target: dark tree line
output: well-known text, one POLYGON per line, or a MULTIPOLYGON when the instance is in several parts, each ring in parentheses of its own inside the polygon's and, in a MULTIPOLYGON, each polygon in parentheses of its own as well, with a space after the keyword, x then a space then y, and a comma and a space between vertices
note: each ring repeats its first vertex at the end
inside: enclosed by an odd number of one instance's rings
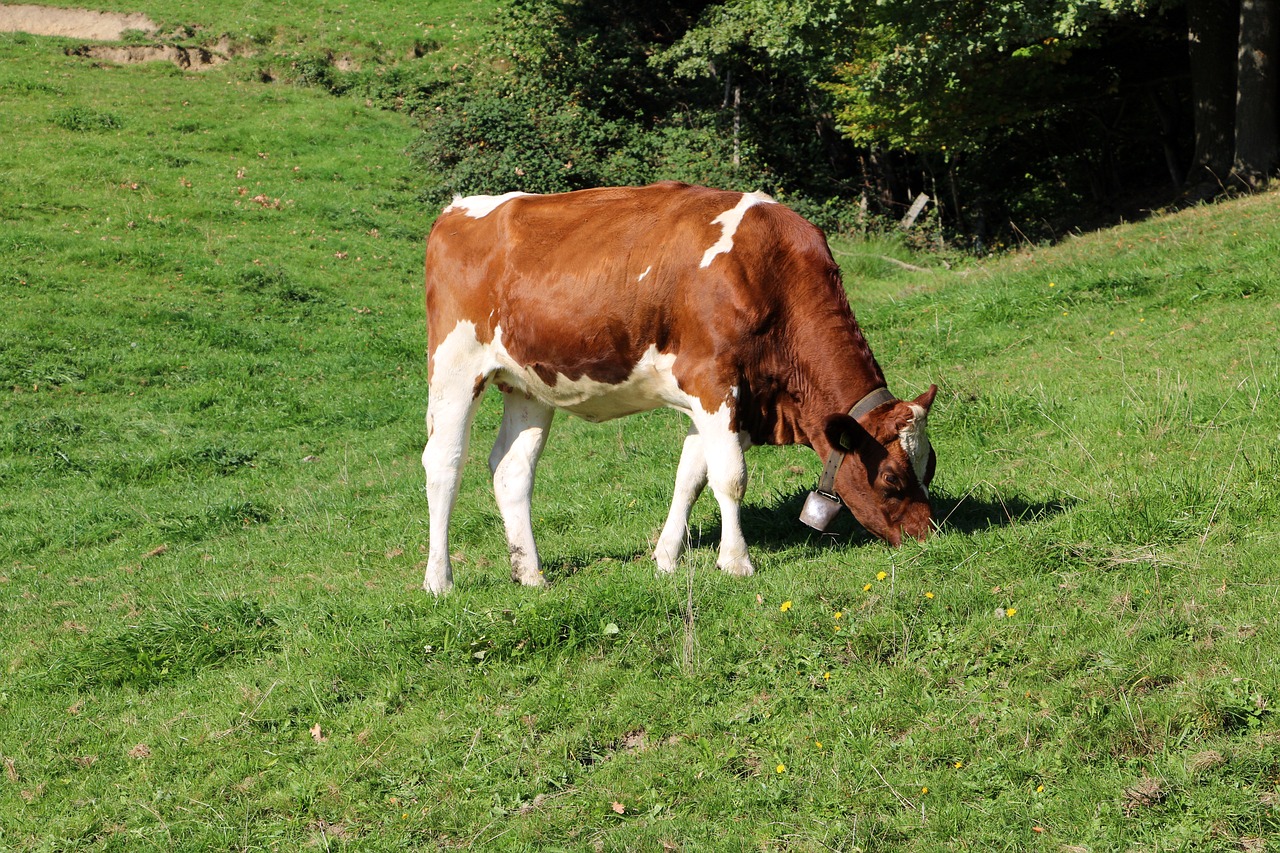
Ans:
POLYGON ((668 178, 772 192, 829 229, 862 227, 877 217, 896 219, 921 192, 931 196, 933 221, 949 233, 980 239, 1010 229, 1050 229, 1144 206, 1260 187, 1279 165, 1276 0, 1061 0, 1054 2, 951 0, 664 0, 599 3, 582 0, 516 0, 506 11, 490 53, 449 89, 437 93, 419 149, 437 196, 518 189, 546 192, 668 178))

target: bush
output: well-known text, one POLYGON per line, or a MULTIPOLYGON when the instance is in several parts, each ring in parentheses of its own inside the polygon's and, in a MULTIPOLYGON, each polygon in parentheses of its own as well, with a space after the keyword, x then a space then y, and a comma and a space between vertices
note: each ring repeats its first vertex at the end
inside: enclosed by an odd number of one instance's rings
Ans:
POLYGON ((513 190, 542 193, 564 192, 594 186, 643 184, 670 179, 744 190, 762 188, 764 172, 755 166, 750 146, 734 165, 732 139, 705 117, 692 117, 688 124, 645 127, 640 123, 608 118, 581 106, 561 104, 519 93, 500 94, 480 92, 465 100, 436 105, 413 152, 430 181, 426 194, 436 202, 455 195, 498 194, 513 190))
POLYGON ((597 5, 567 6, 536 0, 524 0, 503 20, 503 43, 490 45, 494 63, 481 65, 472 76, 432 93, 423 116, 424 132, 414 151, 425 175, 428 198, 438 201, 455 194, 492 194, 515 190, 545 193, 605 185, 638 185, 668 178, 732 189, 774 191, 777 182, 765 154, 784 150, 788 143, 766 137, 787 135, 776 122, 756 127, 748 111, 739 112, 737 126, 720 82, 678 80, 649 63, 655 34, 688 25, 683 11, 667 6, 621 9, 597 5))

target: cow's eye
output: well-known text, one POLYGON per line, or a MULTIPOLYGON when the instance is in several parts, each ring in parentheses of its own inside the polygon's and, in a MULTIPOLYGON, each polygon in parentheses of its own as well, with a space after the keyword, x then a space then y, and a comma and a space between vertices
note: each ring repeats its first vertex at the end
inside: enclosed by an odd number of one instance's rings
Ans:
POLYGON ((888 472, 883 475, 884 482, 889 486, 897 488, 901 486, 901 480, 897 475, 891 472, 888 472))

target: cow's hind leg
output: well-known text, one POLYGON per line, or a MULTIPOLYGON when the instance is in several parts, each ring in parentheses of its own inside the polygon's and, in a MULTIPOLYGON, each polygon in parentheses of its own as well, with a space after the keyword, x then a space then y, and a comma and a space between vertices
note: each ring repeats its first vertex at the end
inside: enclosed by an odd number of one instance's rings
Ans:
POLYGON ((433 395, 428 412, 428 440, 422 456, 425 473, 429 513, 429 553, 424 579, 424 588, 438 595, 449 591, 453 584, 449 545, 449 526, 468 449, 471 426, 480 396, 471 397, 469 392, 467 400, 451 400, 433 395))
POLYGON ((721 537, 717 565, 725 573, 741 576, 748 576, 754 573, 741 527, 739 507, 745 494, 747 475, 744 452, 749 442, 745 436, 729 429, 730 417, 728 406, 724 407, 710 415, 696 408, 693 416, 695 425, 702 437, 702 447, 707 467, 707 477, 721 511, 721 537))
POLYGON ((513 580, 527 586, 536 586, 545 584, 533 535, 531 519, 531 499, 537 464, 543 449, 553 416, 553 408, 517 392, 504 392, 504 414, 498 436, 488 460, 493 479, 495 496, 505 525, 511 559, 513 580))
POLYGON ((654 559, 660 572, 669 573, 673 571, 686 546, 688 518, 692 507, 707 484, 708 470, 701 436, 695 423, 690 428, 684 442, 677 470, 674 492, 670 510, 654 551, 654 559))
POLYGON ((453 584, 449 544, 449 525, 468 451, 471 426, 484 388, 484 375, 459 369, 445 358, 452 353, 442 346, 437 352, 435 376, 430 387, 427 419, 428 440, 422 455, 429 511, 429 552, 423 588, 438 595, 448 592, 453 584), (474 377, 473 382, 448 381, 460 376, 474 377))

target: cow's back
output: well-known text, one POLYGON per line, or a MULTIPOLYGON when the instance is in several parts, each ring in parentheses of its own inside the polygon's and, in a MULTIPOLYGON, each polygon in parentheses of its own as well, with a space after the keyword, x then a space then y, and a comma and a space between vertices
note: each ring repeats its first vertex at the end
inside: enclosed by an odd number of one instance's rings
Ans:
MULTIPOLYGON (((703 389, 698 372, 725 372, 745 354, 727 349, 725 341, 751 341, 775 322, 781 307, 812 279, 812 268, 835 268, 820 232, 797 215, 763 195, 720 191, 670 182, 646 187, 597 189, 557 195, 512 195, 455 200, 437 220, 428 242, 426 298, 432 351, 460 323, 472 323, 478 342, 499 345, 501 356, 523 372, 512 381, 523 386, 523 377, 536 377, 549 388, 565 383, 623 384, 656 355, 680 355, 679 383, 711 406, 724 388, 703 389), (797 277, 798 266, 810 267, 797 277)), ((544 399, 566 408, 565 399, 550 393, 544 399)), ((644 407, 674 404, 668 395, 644 407)))

